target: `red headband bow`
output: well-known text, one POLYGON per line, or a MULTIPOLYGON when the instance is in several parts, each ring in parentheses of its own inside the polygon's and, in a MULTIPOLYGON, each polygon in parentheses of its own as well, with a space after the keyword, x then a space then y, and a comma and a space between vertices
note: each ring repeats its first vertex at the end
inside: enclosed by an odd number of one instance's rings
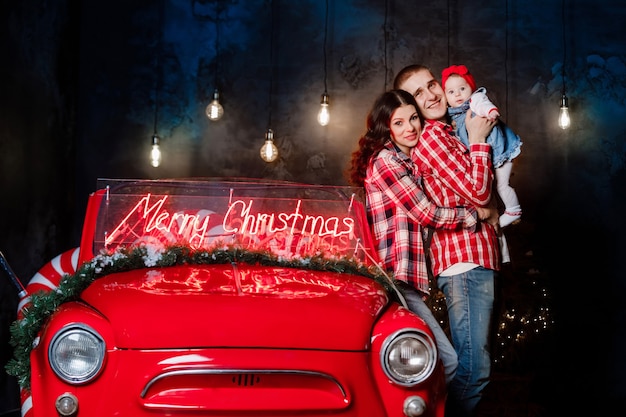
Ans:
POLYGON ((476 84, 474 78, 469 71, 465 65, 452 65, 442 71, 442 86, 445 90, 445 84, 450 75, 456 75, 460 76, 466 80, 473 92, 476 90, 476 84))

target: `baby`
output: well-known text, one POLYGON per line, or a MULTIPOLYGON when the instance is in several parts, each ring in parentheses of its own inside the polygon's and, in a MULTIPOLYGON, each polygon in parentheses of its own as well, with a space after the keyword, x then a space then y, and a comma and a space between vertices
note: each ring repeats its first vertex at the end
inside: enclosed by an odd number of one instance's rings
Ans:
MULTIPOLYGON (((476 88, 476 82, 465 65, 454 65, 442 70, 442 84, 449 105, 448 112, 452 119, 456 132, 457 137, 469 148, 469 143, 467 131, 465 127, 465 115, 468 109, 475 114, 495 120, 500 116, 498 109, 488 98, 484 87, 476 88)), ((498 120, 487 140, 492 149, 492 159, 495 170, 497 191, 505 207, 504 213, 499 217, 499 226, 504 227, 520 221, 522 212, 516 192, 509 183, 513 159, 520 154, 522 142, 519 136, 502 121, 498 120)))

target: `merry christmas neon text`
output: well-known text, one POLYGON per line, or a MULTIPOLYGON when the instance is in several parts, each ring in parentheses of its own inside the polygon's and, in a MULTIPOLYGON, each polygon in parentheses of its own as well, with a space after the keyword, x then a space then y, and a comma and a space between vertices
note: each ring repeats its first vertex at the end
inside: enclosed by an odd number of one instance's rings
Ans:
MULTIPOLYGON (((279 211, 255 212, 255 200, 234 200, 229 203, 224 216, 209 210, 197 209, 185 212, 168 210, 166 206, 169 196, 154 197, 149 193, 139 200, 105 238, 105 248, 115 243, 120 244, 156 238, 162 243, 189 245, 193 249, 205 248, 216 239, 234 238, 240 242, 254 242, 265 244, 282 253, 291 249, 277 246, 290 246, 287 242, 293 243, 292 239, 285 240, 286 236, 306 237, 307 250, 315 250, 314 246, 319 246, 327 250, 342 250, 333 246, 338 244, 345 245, 355 238, 355 220, 350 217, 311 215, 304 213, 302 200, 297 200, 295 207, 291 212, 279 211)), ((300 248, 304 247, 300 241, 300 248)))

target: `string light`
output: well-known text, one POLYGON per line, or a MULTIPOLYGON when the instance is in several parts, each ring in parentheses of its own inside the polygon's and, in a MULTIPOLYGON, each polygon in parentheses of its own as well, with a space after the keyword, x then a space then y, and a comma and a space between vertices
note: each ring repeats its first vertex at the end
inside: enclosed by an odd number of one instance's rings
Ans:
MULTIPOLYGON (((494 309, 496 324, 494 344, 492 354, 495 368, 502 370, 530 366, 535 359, 532 352, 552 337, 555 325, 555 316, 551 307, 552 299, 548 285, 550 281, 548 277, 538 270, 533 268, 528 271, 528 277, 515 286, 515 297, 506 296, 506 303, 502 305, 502 309, 494 309)), ((426 301, 438 322, 443 329, 449 329, 449 324, 445 296, 440 289, 434 291, 431 286, 431 295, 426 301)), ((514 290, 511 288, 501 290, 506 294, 514 290)))

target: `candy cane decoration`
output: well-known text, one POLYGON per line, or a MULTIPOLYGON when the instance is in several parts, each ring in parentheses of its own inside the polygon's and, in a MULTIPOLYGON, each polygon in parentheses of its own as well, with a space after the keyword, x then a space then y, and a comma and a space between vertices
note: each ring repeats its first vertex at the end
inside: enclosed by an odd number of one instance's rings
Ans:
POLYGON ((73 248, 55 257, 41 268, 30 280, 26 287, 26 295, 18 302, 18 319, 22 319, 22 310, 27 306, 30 301, 30 295, 40 291, 51 291, 57 289, 60 283, 61 278, 65 275, 70 275, 75 273, 77 269, 78 258, 79 254, 79 248, 73 248))
MULTIPOLYGON (((30 295, 40 291, 53 291, 58 287, 63 276, 73 274, 77 271, 79 254, 79 248, 74 248, 59 255, 43 266, 31 279, 26 287, 26 292, 19 302, 17 316, 18 320, 23 319, 23 311, 30 303, 31 298, 30 295)), ((30 417, 33 415, 32 408, 32 397, 29 391, 20 387, 21 417, 30 417)))

